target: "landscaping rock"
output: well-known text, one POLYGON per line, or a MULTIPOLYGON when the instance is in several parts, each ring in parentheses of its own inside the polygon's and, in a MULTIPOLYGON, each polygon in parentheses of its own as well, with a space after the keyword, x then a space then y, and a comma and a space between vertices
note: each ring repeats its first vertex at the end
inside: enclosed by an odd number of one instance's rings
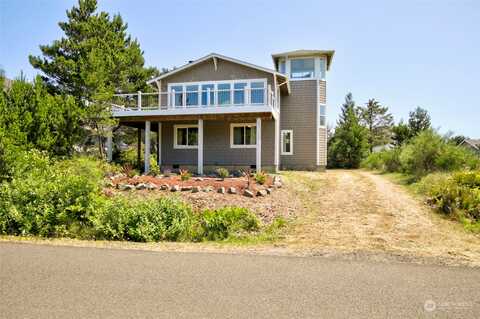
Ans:
POLYGON ((121 184, 119 187, 119 188, 121 191, 125 191, 134 190, 135 188, 135 186, 130 184, 121 184))
POLYGON ((145 185, 148 190, 153 190, 157 189, 157 186, 155 184, 151 183, 149 183, 145 184, 145 185))
POLYGON ((201 177, 197 177, 196 179, 195 177, 195 181, 201 181, 205 180, 201 177))
POLYGON ((267 194, 266 190, 258 190, 256 194, 256 196, 263 197, 267 195, 267 194))
POLYGON ((245 191, 244 189, 243 195, 247 197, 253 198, 254 197, 254 193, 251 191, 246 189, 245 191))
POLYGON ((201 191, 201 187, 199 186, 193 186, 192 189, 192 193, 197 193, 201 191))
POLYGON ((225 187, 222 187, 218 188, 217 192, 223 194, 225 194, 225 187))
POLYGON ((142 190, 147 188, 147 185, 143 183, 140 183, 136 185, 136 189, 138 190, 142 190))
POLYGON ((212 186, 208 186, 204 188, 203 191, 205 192, 209 192, 213 191, 213 187, 212 186))
POLYGON ((168 190, 169 189, 169 185, 168 184, 165 184, 161 185, 160 189, 163 190, 168 190))
POLYGON ((178 185, 173 185, 170 190, 173 192, 181 191, 180 190, 180 186, 178 185))
POLYGON ((192 190, 192 186, 182 186, 181 191, 191 191, 192 190))
POLYGON ((270 195, 273 191, 273 189, 271 188, 267 188, 266 191, 266 193, 270 195))
POLYGON ((276 188, 281 188, 282 187, 282 183, 277 181, 275 182, 274 182, 273 186, 276 188))
POLYGON ((237 192, 236 188, 234 187, 229 187, 228 192, 228 193, 232 194, 236 194, 237 192))

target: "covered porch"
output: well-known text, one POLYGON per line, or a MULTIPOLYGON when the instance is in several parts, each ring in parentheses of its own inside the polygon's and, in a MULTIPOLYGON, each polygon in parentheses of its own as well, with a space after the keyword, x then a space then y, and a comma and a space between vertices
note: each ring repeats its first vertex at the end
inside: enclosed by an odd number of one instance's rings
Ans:
MULTIPOLYGON (((141 152, 144 151, 143 173, 149 173, 151 165, 150 159, 152 154, 151 135, 155 132, 157 148, 152 152, 156 152, 157 163, 161 170, 168 170, 187 169, 192 172, 201 175, 213 172, 217 167, 223 167, 231 171, 243 168, 248 168, 259 171, 263 170, 273 172, 277 171, 279 164, 279 121, 269 112, 263 113, 186 115, 126 117, 119 118, 121 124, 137 129, 137 156, 138 166, 141 167, 141 152)), ((112 149, 113 141, 110 137, 107 142, 107 149, 108 159, 112 161, 112 149)))

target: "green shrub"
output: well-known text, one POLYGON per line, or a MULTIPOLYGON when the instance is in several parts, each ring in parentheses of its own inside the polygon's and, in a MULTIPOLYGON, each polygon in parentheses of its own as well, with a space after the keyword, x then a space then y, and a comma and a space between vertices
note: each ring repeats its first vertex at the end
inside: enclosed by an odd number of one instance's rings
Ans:
POLYGON ((152 200, 131 200, 124 198, 116 198, 113 200, 105 200, 102 207, 91 218, 95 231, 97 237, 102 239, 127 240, 144 242, 165 240, 174 241, 181 241, 191 239, 194 219, 191 207, 176 199, 168 198, 163 198, 152 200))
POLYGON ((220 240, 225 239, 231 236, 238 235, 245 232, 257 231, 260 226, 260 222, 254 213, 245 208, 235 207, 225 207, 217 210, 205 210, 201 217, 201 233, 200 237, 209 240, 220 240))
POLYGON ((384 165, 383 152, 375 152, 377 153, 372 153, 363 160, 361 164, 361 167, 373 170, 384 170, 384 165))
POLYGON ((217 169, 216 172, 219 178, 223 180, 229 176, 229 171, 225 168, 220 167, 220 168, 217 169))
POLYGON ((261 185, 265 184, 267 178, 267 174, 263 171, 260 171, 255 173, 254 178, 257 183, 261 185))
POLYGON ((400 156, 401 148, 395 148, 391 150, 387 150, 375 153, 371 153, 362 163, 362 167, 375 170, 379 170, 389 172, 397 172, 401 170, 401 165, 399 156, 400 156))
MULTIPOLYGON (((137 148, 130 147, 120 153, 120 157, 117 162, 122 166, 126 166, 127 165, 133 168, 138 167, 137 156, 137 148)), ((160 174, 160 169, 155 155, 151 153, 150 158, 150 173, 154 175, 160 174)), ((143 144, 140 156, 140 159, 143 163, 144 157, 143 144)))
POLYGON ((86 158, 78 158, 61 161, 54 161, 42 153, 35 151, 19 153, 13 176, 9 183, 3 183, 0 187, 0 233, 13 234, 31 234, 43 236, 65 236, 76 237, 79 229, 86 230, 90 227, 89 216, 94 212, 100 191, 100 187, 104 174, 102 166, 99 162, 86 158))
POLYGON ((447 214, 459 213, 465 217, 476 222, 480 221, 480 171, 462 171, 453 174, 439 173, 428 175, 421 180, 416 186, 419 192, 426 195, 431 203, 439 210, 447 214))

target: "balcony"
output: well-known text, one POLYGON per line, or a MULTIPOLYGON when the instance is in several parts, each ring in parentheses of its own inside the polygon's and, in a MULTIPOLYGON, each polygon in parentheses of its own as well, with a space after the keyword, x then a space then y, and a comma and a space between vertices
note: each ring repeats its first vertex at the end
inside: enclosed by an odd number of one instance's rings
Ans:
MULTIPOLYGON (((115 95, 111 104, 112 108, 113 117, 151 116, 172 115, 226 114, 243 113, 272 113, 276 118, 279 108, 276 96, 270 86, 257 88, 251 87, 238 88, 233 84, 230 89, 218 89, 216 85, 213 89, 181 90, 176 90, 171 88, 168 92, 145 93, 141 92, 115 95)), ((189 89, 189 84, 183 87, 189 89)), ((203 86, 196 86, 200 88, 203 86)))

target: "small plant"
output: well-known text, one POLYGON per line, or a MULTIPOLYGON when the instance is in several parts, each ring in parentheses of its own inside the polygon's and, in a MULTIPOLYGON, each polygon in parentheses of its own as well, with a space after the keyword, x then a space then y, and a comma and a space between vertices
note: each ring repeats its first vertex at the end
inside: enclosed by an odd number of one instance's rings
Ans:
POLYGON ((251 184, 252 170, 249 168, 245 169, 242 169, 241 171, 244 177, 245 176, 247 179, 247 189, 249 189, 251 188, 251 184))
POLYGON ((180 169, 179 171, 180 175, 181 181, 188 181, 191 177, 191 173, 187 170, 180 169))
POLYGON ((124 164, 121 169, 121 173, 131 178, 132 177, 136 174, 136 171, 131 164, 124 164))
POLYGON ((260 172, 256 172, 254 176, 256 182, 261 185, 265 184, 267 178, 267 174, 263 171, 258 171, 260 172))
POLYGON ((222 181, 229 176, 229 171, 226 169, 221 167, 217 169, 216 172, 218 176, 222 181))
POLYGON ((205 210, 202 215, 201 219, 202 237, 208 240, 222 240, 236 235, 240 235, 243 233, 257 231, 260 229, 260 222, 254 213, 245 208, 239 207, 225 207, 214 210, 205 210))

